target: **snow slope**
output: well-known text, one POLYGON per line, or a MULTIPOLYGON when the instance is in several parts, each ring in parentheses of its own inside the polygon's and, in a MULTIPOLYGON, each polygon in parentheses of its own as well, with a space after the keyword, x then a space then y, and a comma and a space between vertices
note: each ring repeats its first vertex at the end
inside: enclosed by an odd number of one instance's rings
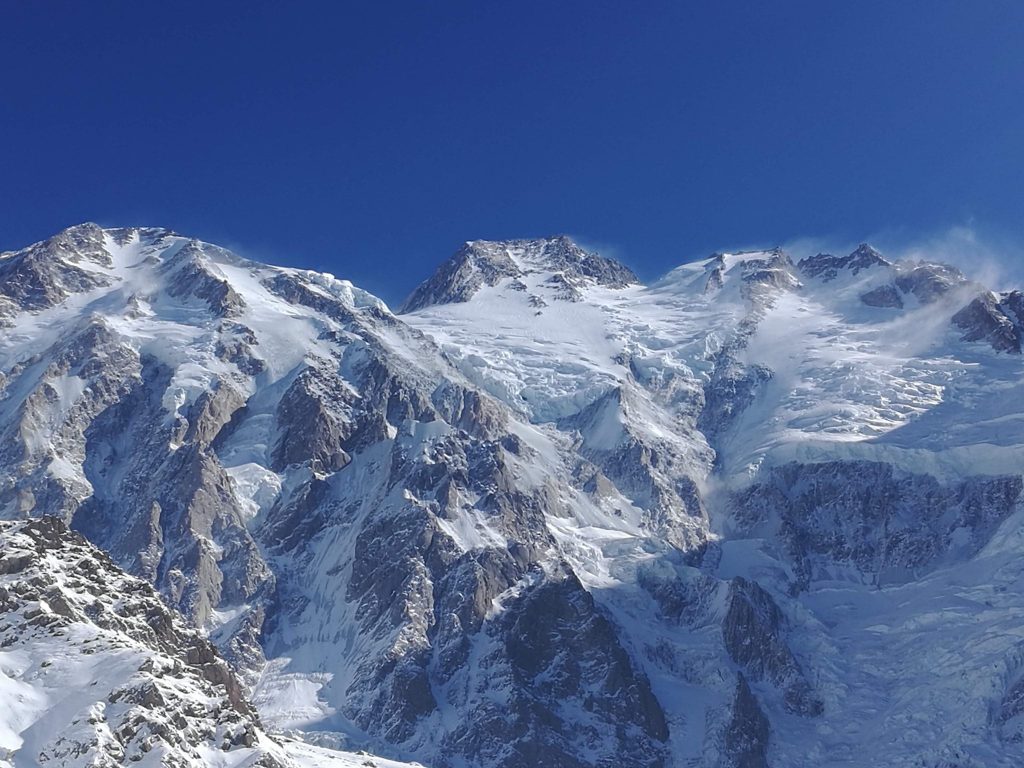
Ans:
POLYGON ((286 741, 276 742, 264 733, 237 680, 207 642, 162 604, 149 585, 120 572, 105 556, 51 517, 36 521, 0 524, 0 595, 3 618, 0 635, 0 765, 15 767, 42 765, 137 765, 311 767, 379 765, 383 768, 401 768, 404 764, 286 741))

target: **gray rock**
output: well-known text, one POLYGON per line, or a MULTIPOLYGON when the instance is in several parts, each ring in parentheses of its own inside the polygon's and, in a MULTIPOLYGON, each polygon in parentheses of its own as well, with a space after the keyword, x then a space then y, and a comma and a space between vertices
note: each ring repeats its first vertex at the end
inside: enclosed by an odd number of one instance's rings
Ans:
POLYGON ((930 572, 954 550, 959 557, 970 556, 985 544, 997 525, 1012 512, 1024 486, 1021 476, 973 477, 945 486, 929 475, 901 473, 888 464, 863 461, 838 461, 809 464, 793 463, 772 469, 764 480, 735 495, 731 502, 733 519, 746 530, 770 533, 784 542, 797 573, 796 588, 802 589, 835 566, 852 567, 867 583, 902 583, 930 572))
POLYGON ((909 293, 914 295, 921 304, 928 304, 934 302, 955 288, 964 285, 967 281, 960 271, 948 265, 922 263, 915 265, 900 265, 895 281, 897 288, 905 294, 909 293))
POLYGON ((103 247, 103 231, 96 224, 83 224, 63 231, 52 238, 15 253, 4 254, 0 261, 0 296, 7 300, 7 314, 20 310, 35 311, 55 306, 74 293, 80 293, 111 284, 108 278, 82 264, 109 265, 111 259, 103 247))
POLYGON ((952 319, 953 324, 963 331, 962 341, 983 341, 991 345, 995 351, 1021 355, 1024 327, 1024 294, 1018 291, 1013 291, 998 297, 990 292, 983 293, 955 314, 952 319))
POLYGON ((849 255, 841 257, 823 253, 800 260, 797 266, 803 274, 812 278, 816 278, 824 282, 829 282, 837 278, 840 273, 849 273, 855 276, 862 271, 876 267, 893 267, 892 263, 887 260, 876 250, 866 243, 862 243, 849 255))
POLYGON ((861 301, 866 305, 874 307, 891 308, 902 309, 905 305, 898 289, 893 284, 886 284, 863 293, 860 297, 861 301))
POLYGON ((775 295, 780 291, 791 291, 799 288, 801 284, 796 274, 796 269, 788 255, 779 247, 768 252, 767 258, 759 259, 747 259, 742 262, 742 273, 741 277, 743 284, 742 293, 752 304, 755 311, 762 305, 772 302, 775 295))
POLYGON ((732 709, 732 714, 724 738, 724 748, 729 761, 729 765, 735 768, 768 768, 767 753, 770 734, 770 724, 749 686, 745 677, 739 674, 732 709))
POLYGON ((484 285, 493 286, 506 277, 516 280, 525 274, 541 270, 554 272, 558 297, 569 300, 578 298, 579 285, 591 284, 621 287, 638 282, 632 271, 618 262, 584 250, 564 235, 544 239, 489 242, 485 241, 469 241, 427 280, 415 289, 401 306, 399 313, 412 312, 430 305, 465 302, 484 285), (509 254, 512 250, 523 253, 521 265, 509 254))
POLYGON ((725 646, 730 656, 752 679, 770 682, 783 692, 785 708, 788 712, 814 718, 823 712, 823 702, 814 692, 804 673, 784 639, 785 621, 782 613, 769 593, 757 584, 741 577, 736 577, 729 587, 728 607, 722 626, 722 630, 725 646))
POLYGON ((95 703, 77 719, 63 724, 59 710, 54 715, 55 732, 42 735, 39 754, 19 753, 19 759, 62 766, 72 760, 88 760, 90 764, 116 766, 138 761, 149 752, 163 764, 197 768, 205 764, 197 747, 228 751, 241 747, 253 748, 249 759, 265 768, 283 768, 279 750, 268 750, 269 741, 243 691, 242 685, 215 648, 162 602, 151 586, 120 571, 108 556, 71 531, 58 518, 44 517, 24 522, 0 522, 0 551, 6 554, 1 562, 18 563, 0 576, 0 646, 31 659, 32 644, 43 638, 64 657, 47 661, 33 673, 32 681, 46 681, 50 665, 85 655, 96 655, 93 686, 68 693, 95 697, 95 703), (138 671, 110 679, 110 672, 122 666, 126 653, 145 654, 138 671), (108 653, 110 671, 103 665, 108 653))
POLYGON ((713 444, 716 438, 732 427, 736 420, 755 400, 762 389, 773 377, 773 372, 764 365, 743 365, 731 357, 723 357, 715 367, 711 376, 704 388, 705 403, 698 420, 697 425, 713 444))
POLYGON ((302 371, 287 390, 277 406, 277 422, 281 425, 280 434, 272 455, 274 468, 280 471, 292 464, 310 462, 313 469, 319 472, 331 472, 342 468, 352 460, 342 446, 356 430, 352 411, 358 396, 326 367, 309 367, 302 371))
POLYGON ((177 252, 162 268, 171 273, 169 294, 178 299, 192 298, 204 302, 217 318, 226 318, 236 316, 244 309, 244 301, 228 282, 209 261, 204 246, 197 241, 192 241, 177 252))

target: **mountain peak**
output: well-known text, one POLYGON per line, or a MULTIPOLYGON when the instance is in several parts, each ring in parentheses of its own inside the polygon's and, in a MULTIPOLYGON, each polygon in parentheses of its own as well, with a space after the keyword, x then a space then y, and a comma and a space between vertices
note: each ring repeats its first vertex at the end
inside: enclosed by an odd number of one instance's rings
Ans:
POLYGON ((806 276, 820 278, 824 283, 833 280, 842 272, 848 272, 856 275, 863 270, 878 266, 892 267, 892 263, 883 257, 881 253, 867 243, 861 243, 856 249, 846 256, 837 256, 827 253, 819 253, 815 256, 801 259, 797 266, 806 276))
POLYGON ((496 286, 503 278, 517 279, 526 275, 542 273, 559 274, 563 279, 618 288, 638 282, 636 275, 621 263, 582 248, 565 234, 542 238, 495 241, 479 240, 469 241, 412 292, 400 308, 400 312, 410 312, 433 305, 468 302, 483 286, 496 286))
POLYGON ((78 237, 94 239, 102 238, 104 231, 100 225, 94 222, 88 221, 67 227, 56 234, 52 239, 74 238, 78 237))

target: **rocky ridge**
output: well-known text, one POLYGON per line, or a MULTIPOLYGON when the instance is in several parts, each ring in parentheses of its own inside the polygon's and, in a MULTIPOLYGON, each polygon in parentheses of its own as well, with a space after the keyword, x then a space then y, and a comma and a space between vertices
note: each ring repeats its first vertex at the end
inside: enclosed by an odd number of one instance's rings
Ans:
MULTIPOLYGON (((411 312, 427 306, 468 301, 483 286, 493 286, 505 278, 511 278, 510 286, 515 290, 525 290, 522 276, 543 273, 548 283, 558 287, 559 299, 579 300, 581 287, 592 285, 622 287, 639 282, 635 274, 622 264, 583 249, 566 236, 556 236, 552 238, 498 242, 469 241, 436 271, 432 276, 413 291, 400 308, 400 312, 411 312)), ((540 306, 541 297, 535 297, 534 304, 540 306)))
POLYGON ((4 750, 0 750, 0 764, 17 751, 19 760, 40 764, 113 766, 144 761, 155 765, 208 766, 214 753, 223 752, 226 764, 277 767, 289 764, 282 752, 263 732, 237 678, 212 645, 165 606, 148 583, 122 573, 105 554, 68 530, 58 518, 46 517, 19 523, 0 523, 0 641, 4 661, 0 684, 19 721, 32 723, 34 710, 49 710, 45 716, 14 736, 4 722, 4 750))

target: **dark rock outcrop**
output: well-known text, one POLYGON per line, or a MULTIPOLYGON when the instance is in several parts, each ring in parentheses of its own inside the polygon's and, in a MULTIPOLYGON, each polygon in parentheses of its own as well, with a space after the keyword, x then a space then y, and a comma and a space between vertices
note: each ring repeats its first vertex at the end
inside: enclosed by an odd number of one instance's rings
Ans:
POLYGON ((1021 354, 1024 337, 1024 293, 1016 290, 998 296, 990 292, 983 293, 955 314, 952 319, 954 325, 963 331, 962 341, 984 341, 998 352, 1021 354))
POLYGON ((883 308, 889 308, 902 309, 905 305, 898 289, 893 284, 886 284, 865 292, 860 297, 861 301, 868 306, 883 308))
POLYGON ((794 714, 811 717, 821 715, 824 705, 812 688, 784 638, 785 621, 782 613, 770 594, 757 584, 738 576, 730 585, 727 610, 722 627, 725 646, 730 656, 752 679, 769 682, 782 691, 786 710, 794 714))
POLYGON ((803 588, 835 567, 852 569, 869 583, 901 583, 928 572, 955 550, 959 556, 974 554, 983 546, 997 526, 1012 512, 1024 486, 1022 476, 970 477, 952 484, 943 484, 930 475, 903 473, 885 463, 862 461, 835 461, 810 464, 791 463, 772 469, 762 481, 735 495, 731 500, 733 519, 747 531, 770 532, 784 542, 796 573, 796 588, 803 588))
POLYGON ((724 736, 724 750, 733 768, 768 768, 767 753, 770 734, 770 724, 744 676, 740 673, 732 706, 732 715, 724 736))
POLYGON ((621 287, 638 282, 636 275, 625 266, 613 260, 582 249, 564 235, 539 240, 487 241, 469 241, 430 277, 413 291, 400 308, 401 313, 412 312, 430 305, 466 302, 484 285, 493 286, 505 278, 517 279, 526 274, 539 271, 555 272, 559 297, 573 301, 579 285, 592 284, 621 287))
POLYGON ((0 260, 0 317, 22 310, 37 311, 57 305, 71 295, 84 292, 111 284, 111 279, 96 268, 110 265, 110 257, 103 247, 104 231, 94 224, 83 224, 66 230, 47 240, 13 254, 4 254, 0 260))
POLYGON ((855 276, 862 271, 877 267, 891 267, 892 263, 887 260, 876 250, 866 243, 862 243, 850 254, 842 257, 824 253, 820 253, 815 256, 801 259, 797 266, 804 275, 826 282, 834 280, 842 273, 848 273, 855 276))

